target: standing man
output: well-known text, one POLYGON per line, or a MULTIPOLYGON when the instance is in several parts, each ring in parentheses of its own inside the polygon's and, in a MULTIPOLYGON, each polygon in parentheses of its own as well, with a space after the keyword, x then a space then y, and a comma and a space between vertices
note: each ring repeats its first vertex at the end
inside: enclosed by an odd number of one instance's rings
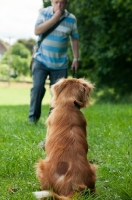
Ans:
POLYGON ((73 60, 71 68, 76 70, 78 69, 79 47, 77 25, 75 16, 67 11, 66 8, 68 0, 51 0, 51 6, 42 9, 39 14, 38 18, 35 25, 35 35, 38 35, 38 42, 41 38, 43 33, 45 33, 55 24, 60 20, 64 18, 58 26, 50 33, 43 39, 40 46, 34 55, 34 60, 32 69, 33 85, 31 89, 31 95, 29 115, 28 117, 29 121, 35 123, 39 120, 41 113, 41 103, 44 96, 46 90, 44 86, 48 75, 50 80, 50 85, 54 84, 57 80, 63 77, 67 79, 68 58, 67 54, 68 50, 68 42, 70 36, 70 40, 73 54, 73 60))

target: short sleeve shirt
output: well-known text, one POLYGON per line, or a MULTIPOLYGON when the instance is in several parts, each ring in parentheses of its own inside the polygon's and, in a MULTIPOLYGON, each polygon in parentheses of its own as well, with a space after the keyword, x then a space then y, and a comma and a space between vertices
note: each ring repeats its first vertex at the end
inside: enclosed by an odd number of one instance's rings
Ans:
MULTIPOLYGON (((68 45, 69 37, 78 39, 78 33, 76 19, 74 15, 65 10, 64 14, 63 15, 60 19, 63 17, 65 17, 63 21, 49 34, 45 37, 36 53, 34 54, 34 58, 42 63, 48 68, 57 70, 58 69, 66 69, 68 66, 68 55, 67 57, 68 45)), ((53 8, 54 7, 50 6, 46 8, 43 8, 40 12, 37 20, 35 26, 37 26, 45 22, 50 19, 53 15, 53 8)), ((39 35, 38 40, 39 41, 42 36, 43 35, 39 35)))

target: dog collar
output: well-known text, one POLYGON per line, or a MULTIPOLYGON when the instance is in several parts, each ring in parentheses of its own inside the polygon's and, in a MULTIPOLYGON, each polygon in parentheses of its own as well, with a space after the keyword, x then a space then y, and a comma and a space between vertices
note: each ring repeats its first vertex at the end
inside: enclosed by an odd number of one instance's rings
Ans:
POLYGON ((80 110, 80 105, 75 101, 74 100, 74 104, 76 108, 80 110))
MULTIPOLYGON (((80 105, 75 101, 74 100, 74 104, 76 108, 80 110, 80 105)), ((50 107, 49 115, 50 115, 52 111, 54 108, 55 107, 50 107)))

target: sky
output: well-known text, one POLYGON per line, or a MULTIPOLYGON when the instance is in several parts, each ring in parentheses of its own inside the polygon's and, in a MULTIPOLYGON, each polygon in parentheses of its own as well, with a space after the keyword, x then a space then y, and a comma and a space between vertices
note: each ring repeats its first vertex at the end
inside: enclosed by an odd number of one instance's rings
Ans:
POLYGON ((0 40, 2 40, 11 44, 12 44, 19 39, 28 39, 32 38, 37 39, 37 36, 34 35, 34 27, 39 11, 42 7, 42 0, 0 0, 0 40))

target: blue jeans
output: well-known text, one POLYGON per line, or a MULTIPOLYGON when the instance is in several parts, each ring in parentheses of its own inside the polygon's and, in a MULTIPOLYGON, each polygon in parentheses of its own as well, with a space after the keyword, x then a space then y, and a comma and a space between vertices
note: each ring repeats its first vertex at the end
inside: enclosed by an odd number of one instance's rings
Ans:
POLYGON ((33 87, 31 88, 30 97, 30 106, 28 119, 31 121, 38 121, 41 115, 41 106, 42 100, 44 96, 46 90, 45 87, 45 83, 48 75, 50 80, 50 85, 52 85, 59 79, 65 77, 63 78, 67 78, 67 69, 53 70, 46 67, 40 62, 36 60, 34 60, 32 69, 33 87))

